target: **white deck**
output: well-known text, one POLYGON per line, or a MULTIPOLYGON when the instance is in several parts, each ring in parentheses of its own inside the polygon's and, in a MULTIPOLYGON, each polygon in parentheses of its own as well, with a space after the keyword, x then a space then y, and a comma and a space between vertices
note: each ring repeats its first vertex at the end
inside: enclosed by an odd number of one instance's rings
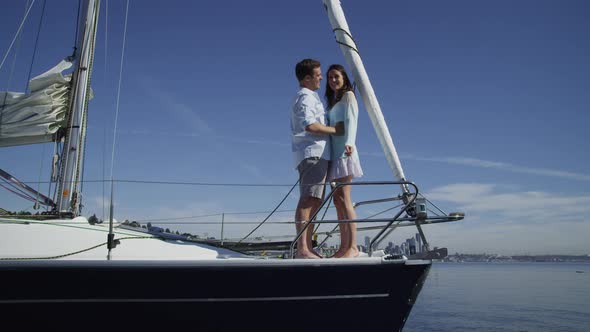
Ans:
MULTIPOLYGON (((58 261, 69 260, 107 261, 107 245, 108 223, 93 225, 88 224, 87 218, 79 217, 72 220, 49 220, 43 221, 0 218, 0 233, 3 239, 0 243, 0 261, 15 261, 26 262, 32 260, 58 261), (96 248, 82 251, 96 246, 96 248)), ((256 264, 271 265, 300 265, 371 264, 407 264, 411 262, 404 259, 394 260, 385 260, 381 257, 367 257, 311 260, 301 259, 277 259, 245 255, 237 252, 200 243, 177 240, 163 240, 147 233, 114 227, 115 238, 121 241, 111 252, 111 261, 165 261, 169 263, 207 265, 221 264, 226 265, 256 264)), ((428 262, 414 261, 410 264, 422 264, 428 262)))
MULTIPOLYGON (((70 220, 50 220, 42 221, 0 218, 0 233, 4 239, 0 243, 0 259, 46 259, 50 257, 55 259, 86 260, 106 260, 108 250, 106 244, 109 227, 107 223, 95 225, 90 225, 85 218, 81 217, 70 220), (78 253, 75 253, 98 245, 96 248, 78 253)), ((176 240, 162 240, 149 234, 114 227, 115 239, 120 239, 120 244, 110 252, 112 260, 208 260, 220 258, 246 258, 249 257, 226 249, 176 240)))

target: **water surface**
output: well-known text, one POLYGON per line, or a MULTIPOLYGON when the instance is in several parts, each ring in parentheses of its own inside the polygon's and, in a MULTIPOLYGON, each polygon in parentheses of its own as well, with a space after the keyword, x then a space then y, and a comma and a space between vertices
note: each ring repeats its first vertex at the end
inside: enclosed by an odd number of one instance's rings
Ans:
POLYGON ((404 328, 404 332, 433 331, 568 331, 590 332, 590 264, 564 263, 434 263, 428 278, 404 328))

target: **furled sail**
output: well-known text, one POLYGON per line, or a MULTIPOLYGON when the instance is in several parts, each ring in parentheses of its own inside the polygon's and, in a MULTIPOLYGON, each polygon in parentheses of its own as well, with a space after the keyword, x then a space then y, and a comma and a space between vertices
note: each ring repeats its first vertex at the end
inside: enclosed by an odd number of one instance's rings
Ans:
MULTIPOLYGON (((331 24, 340 47, 349 66, 351 67, 353 76, 367 111, 382 147, 389 165, 393 172, 395 177, 400 181, 406 181, 405 176, 392 139, 386 124, 377 99, 370 82, 362 61, 355 42, 352 37, 342 9, 339 0, 323 0, 331 24)), ((405 192, 406 187, 402 187, 405 192)))
POLYGON ((48 71, 32 79, 29 83, 30 94, 12 92, 0 92, 0 147, 49 142, 53 140, 54 134, 65 124, 70 92, 71 74, 64 75, 63 71, 68 69, 72 66, 71 62, 64 60, 48 71))

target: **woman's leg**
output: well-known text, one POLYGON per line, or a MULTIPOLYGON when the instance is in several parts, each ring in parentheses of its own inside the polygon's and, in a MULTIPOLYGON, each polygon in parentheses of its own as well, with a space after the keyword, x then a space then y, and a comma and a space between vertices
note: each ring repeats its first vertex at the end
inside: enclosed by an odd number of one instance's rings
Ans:
MULTIPOLYGON (((341 237, 341 247, 333 257, 356 257, 359 253, 356 238, 356 223, 340 223, 341 237)), ((356 214, 352 203, 351 194, 351 186, 345 185, 346 186, 339 187, 334 194, 334 202, 337 209, 338 219, 341 220, 352 220, 356 219, 356 214)), ((352 181, 352 176, 348 176, 336 180, 336 182, 348 183, 352 181)))
MULTIPOLYGON (((345 223, 339 223, 338 228, 339 226, 340 232, 340 244, 339 248, 333 256, 337 258, 342 256, 345 251, 346 242, 347 238, 346 233, 346 227, 345 223)), ((334 192, 333 197, 333 201, 336 208, 337 216, 338 220, 345 219, 344 208, 342 203, 341 192, 340 188, 334 192)))

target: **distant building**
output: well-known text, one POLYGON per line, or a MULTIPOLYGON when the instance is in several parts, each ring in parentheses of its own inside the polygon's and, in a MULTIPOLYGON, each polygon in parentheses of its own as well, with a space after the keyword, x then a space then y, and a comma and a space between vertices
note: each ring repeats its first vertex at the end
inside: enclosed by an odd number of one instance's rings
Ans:
POLYGON ((393 253, 394 246, 393 242, 390 241, 385 249, 384 248, 385 253, 389 254, 393 253))
POLYGON ((409 241, 409 254, 412 255, 416 254, 416 242, 414 238, 410 238, 409 241))

